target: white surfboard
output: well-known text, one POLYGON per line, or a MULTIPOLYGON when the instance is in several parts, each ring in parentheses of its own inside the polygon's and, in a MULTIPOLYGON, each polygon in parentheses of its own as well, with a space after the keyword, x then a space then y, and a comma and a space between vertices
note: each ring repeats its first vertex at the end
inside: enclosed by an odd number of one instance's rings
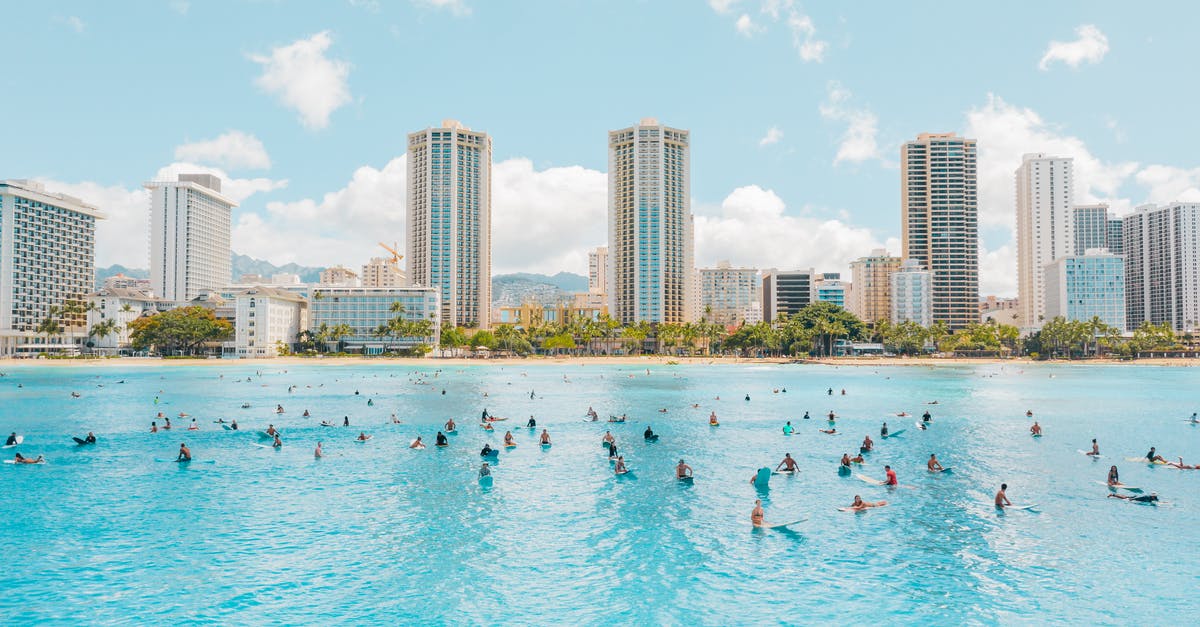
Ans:
POLYGON ((15 444, 1 446, 0 448, 5 448, 5 449, 14 447, 23 443, 24 439, 24 435, 18 435, 15 439, 15 444))
POLYGON ((859 473, 854 476, 867 483, 878 486, 882 486, 885 485, 885 482, 859 473))

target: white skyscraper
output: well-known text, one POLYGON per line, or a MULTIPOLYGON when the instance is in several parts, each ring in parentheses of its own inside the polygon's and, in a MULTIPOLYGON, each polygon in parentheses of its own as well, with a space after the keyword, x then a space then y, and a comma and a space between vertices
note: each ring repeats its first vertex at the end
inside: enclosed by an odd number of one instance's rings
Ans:
POLYGON ((701 314, 707 321, 725 325, 738 325, 744 322, 756 322, 762 319, 761 298, 761 287, 762 283, 758 268, 735 268, 727 261, 722 261, 714 268, 702 268, 698 270, 701 286, 701 314))
POLYGON ((1021 310, 1019 319, 1021 328, 1029 330, 1040 328, 1045 314, 1045 267, 1058 258, 1076 253, 1075 216, 1073 205, 1073 159, 1052 157, 1037 153, 1024 155, 1022 165, 1015 171, 1018 279, 1018 300, 1021 310))
POLYGON ((150 278, 155 295, 166 300, 180 302, 191 300, 203 292, 220 288, 231 282, 231 232, 232 210, 238 204, 221 194, 221 179, 209 174, 180 174, 177 181, 157 181, 145 183, 144 187, 151 190, 150 219, 150 278))
MULTIPOLYGON (((0 180, 0 355, 12 355, 24 344, 33 344, 43 339, 48 345, 52 339, 39 333, 38 326, 51 315, 51 308, 59 309, 70 300, 83 304, 83 298, 93 290, 95 278, 95 221, 103 217, 98 208, 66 195, 50 193, 38 182, 25 180, 0 180)), ((61 314, 53 320, 69 335, 80 335, 87 317, 82 310, 74 314, 61 314)))
POLYGON ((900 268, 890 274, 889 279, 891 283, 891 321, 896 324, 906 321, 913 321, 925 327, 931 326, 934 321, 932 313, 932 279, 931 272, 922 268, 918 261, 911 259, 903 262, 900 268))
POLYGON ((491 295, 491 185, 492 141, 486 133, 471 130, 455 120, 444 120, 441 127, 425 129, 408 135, 407 242, 408 279, 413 286, 437 287, 441 296, 443 325, 486 328, 490 321, 491 295))
POLYGON ((654 119, 643 119, 637 126, 608 132, 609 165, 608 205, 609 209, 609 272, 612 289, 608 296, 612 318, 624 323, 639 321, 682 323, 694 316, 699 301, 692 257, 692 218, 690 208, 690 132, 661 125, 654 119))
POLYGON ((1123 238, 1125 262, 1126 325, 1131 330, 1148 321, 1154 324, 1169 323, 1178 333, 1200 329, 1200 203, 1173 203, 1162 207, 1151 205, 1143 206, 1123 219, 1123 238))

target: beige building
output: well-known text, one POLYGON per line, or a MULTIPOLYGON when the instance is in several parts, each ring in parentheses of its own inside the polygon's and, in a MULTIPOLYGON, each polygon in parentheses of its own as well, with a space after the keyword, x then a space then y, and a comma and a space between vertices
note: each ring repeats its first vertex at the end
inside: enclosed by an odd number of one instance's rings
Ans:
POLYGON ((761 278, 758 268, 735 268, 727 261, 720 261, 715 268, 702 268, 697 271, 700 279, 701 307, 701 316, 708 321, 728 326, 735 326, 744 323, 754 323, 762 320, 761 278))
POLYGON ((1058 258, 1074 254, 1076 246, 1074 230, 1073 193, 1073 159, 1053 157, 1040 153, 1023 155, 1022 165, 1015 171, 1018 300, 1020 304, 1019 326, 1026 332, 1034 331, 1042 326, 1046 311, 1045 267, 1058 258))
POLYGON ((901 261, 900 257, 892 256, 883 249, 876 249, 868 256, 857 259, 850 264, 853 288, 849 295, 848 309, 862 320, 869 323, 891 319, 891 274, 900 268, 901 261))
POLYGON ((406 287, 408 283, 406 274, 399 266, 390 259, 374 257, 367 264, 363 265, 360 280, 362 287, 380 287, 384 288, 399 287, 406 287))
POLYGON ((921 133, 915 141, 906 142, 901 149, 902 257, 915 260, 931 273, 931 304, 933 321, 943 321, 954 331, 978 320, 978 217, 976 140, 959 137, 952 133, 921 133))
POLYGON ((348 268, 339 265, 324 269, 319 276, 319 285, 324 286, 351 287, 358 287, 360 284, 358 275, 348 268))
POLYGON ((608 132, 609 283, 613 286, 608 298, 611 315, 624 324, 640 321, 681 323, 688 321, 699 304, 694 271, 690 201, 690 135, 688 131, 665 126, 650 117, 635 126, 608 132))
POLYGON ((444 120, 441 126, 408 134, 407 206, 408 210, 407 233, 408 277, 413 286, 434 287, 440 291, 442 312, 441 321, 443 325, 486 328, 490 321, 491 293, 491 192, 492 140, 485 132, 473 131, 454 120, 444 120))

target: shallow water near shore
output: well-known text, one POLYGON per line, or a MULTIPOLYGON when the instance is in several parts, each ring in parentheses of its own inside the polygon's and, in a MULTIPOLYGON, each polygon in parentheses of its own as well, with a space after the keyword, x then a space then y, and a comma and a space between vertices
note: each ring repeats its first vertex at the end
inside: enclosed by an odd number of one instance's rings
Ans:
POLYGON ((46 455, 46 466, 0 466, 0 534, 14 550, 0 578, 0 617, 7 623, 205 623, 702 624, 799 623, 868 617, 892 623, 1178 622, 1195 608, 1200 473, 1125 461, 1155 446, 1165 457, 1200 464, 1200 427, 1184 422, 1200 405, 1197 369, 1120 366, 840 367, 811 365, 634 366, 626 365, 450 366, 397 366, 277 367, 266 361, 201 367, 9 367, 0 382, 0 432, 23 434, 25 443, 0 454, 46 455), (884 463, 896 468, 902 487, 890 490, 837 474, 837 460, 869 434, 877 443, 860 472, 882 479, 884 463), (1105 475, 1110 464, 1118 464, 1123 482, 1157 492, 1165 503, 1153 508, 1106 498, 1105 475), (501 453, 490 490, 475 481, 483 443, 499 445, 510 428, 519 446, 501 453), (787 451, 799 462, 798 477, 774 476, 764 492, 748 483, 757 468, 776 465, 787 451), (633 475, 616 479, 599 441, 611 429, 633 475), (770 522, 808 519, 786 530, 752 530, 747 519, 758 497, 770 522), (1014 503, 1037 503, 1037 510, 998 512, 989 504, 1002 481, 1014 503), (891 505, 859 514, 838 512, 857 494, 891 505), (435 433, 450 416, 460 424, 447 449, 433 447, 435 433), (283 431, 281 451, 255 446, 268 423, 283 431), (672 467, 682 457, 696 470, 694 486, 674 481, 672 467), (155 462, 174 457, 181 441, 208 465, 155 462), (476 424, 483 409, 511 419, 487 434, 476 424), (954 471, 933 476, 923 469, 930 452, 954 471), (161 410, 176 428, 151 435, 149 423, 161 410), (1032 409, 1046 436, 1030 438, 1025 410, 1032 409), (838 413, 838 436, 819 433, 830 410, 838 413), (1095 461, 1079 453, 1095 437, 1105 458, 1095 461), (99 444, 78 448, 70 438, 95 431, 99 444), (905 433, 882 441, 878 431, 883 421, 905 433), (926 432, 913 424, 927 408, 935 420, 926 432), (238 419, 241 432, 224 431, 216 419, 238 419), (547 451, 536 444, 543 427, 555 442, 547 451), (662 437, 652 444, 641 438, 647 424, 662 437), (420 452, 407 446, 418 434, 430 447, 420 452), (347 415, 353 427, 320 427, 347 415), (604 418, 625 413, 629 422, 609 425, 604 418), (589 404, 602 422, 583 421, 589 404), (721 426, 709 427, 708 412, 716 410, 721 426), (353 442, 361 430, 374 436, 368 443, 353 442), (328 457, 313 460, 318 439, 328 457), (537 431, 522 427, 532 413, 537 431), (797 433, 782 436, 787 419, 797 433))

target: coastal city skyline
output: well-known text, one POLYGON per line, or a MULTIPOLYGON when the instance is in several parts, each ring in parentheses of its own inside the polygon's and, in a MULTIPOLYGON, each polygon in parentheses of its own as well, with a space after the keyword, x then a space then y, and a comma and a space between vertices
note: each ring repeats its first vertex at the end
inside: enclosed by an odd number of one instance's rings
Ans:
MULTIPOLYGON (((938 99, 910 94, 860 58, 896 36, 881 37, 873 17, 849 7, 825 10, 788 3, 698 3, 680 15, 709 46, 735 57, 750 81, 765 72, 796 77, 791 88, 760 82, 767 101, 779 89, 788 107, 732 101, 721 110, 680 100, 667 90, 640 86, 641 98, 595 114, 581 101, 570 124, 562 124, 564 97, 558 94, 533 109, 554 133, 520 130, 531 112, 517 113, 512 104, 433 97, 402 97, 381 83, 371 55, 412 45, 415 32, 430 37, 510 19, 468 2, 456 9, 406 3, 328 7, 303 20, 285 19, 263 33, 233 33, 241 42, 235 51, 168 45, 154 34, 140 44, 174 62, 202 55, 215 71, 191 80, 215 85, 238 102, 238 110, 182 102, 171 120, 148 119, 154 132, 109 146, 104 162, 52 150, 0 156, 6 178, 33 178, 97 206, 110 217, 97 226, 97 264, 146 267, 145 240, 128 234, 146 228, 148 193, 140 183, 220 167, 226 193, 241 204, 234 212, 233 249, 277 263, 361 263, 349 251, 404 237, 405 134, 451 116, 495 138, 494 272, 586 272, 588 250, 606 241, 604 134, 650 115, 691 133, 696 266, 711 267, 724 258, 739 266, 846 271, 851 261, 878 247, 899 253, 898 146, 921 133, 951 132, 979 141, 980 293, 1016 295, 1016 245, 1012 173, 1028 151, 1076 159, 1077 203, 1107 201, 1118 216, 1144 202, 1187 200, 1195 194, 1195 169, 1148 118, 1171 119, 1171 102, 1159 117, 1118 93, 1096 101, 1064 100, 1065 90, 1098 90, 1106 82, 1127 79, 1131 65, 1168 68, 1180 58, 1170 28, 1107 14, 1106 7, 1054 6, 1037 26, 1007 47, 1006 54, 967 52, 978 68, 943 86, 938 99), (333 90, 288 91, 298 75, 332 78, 333 90), (388 104, 390 122, 380 126, 376 108, 388 104)), ((108 59, 101 43, 130 26, 68 6, 56 12, 29 6, 16 9, 62 40, 60 54, 131 69, 146 61, 108 59)), ((62 146, 72 126, 94 114, 80 109, 58 126, 20 101, 12 112, 33 122, 14 131, 16 140, 62 146)), ((577 77, 533 59, 528 74, 605 104, 596 78, 577 77)), ((163 28, 202 33, 213 28, 212 6, 161 6, 163 28)), ((73 154, 123 128, 124 118, 109 111, 108 122, 74 135, 73 154)), ((35 70, 49 60, 29 58, 19 67, 27 84, 47 86, 35 70)), ((280 7, 235 5, 250 14, 277 16, 280 7)), ((703 58, 679 65, 684 77, 699 73, 703 58)), ((539 90, 506 90, 525 106, 539 90)), ((538 19, 562 19, 561 8, 545 7, 538 19)), ((963 18, 953 9, 939 11, 936 20, 963 18)), ((638 6, 650 19, 663 8, 638 6)), ((134 110, 151 105, 149 98, 128 104, 134 110)))

